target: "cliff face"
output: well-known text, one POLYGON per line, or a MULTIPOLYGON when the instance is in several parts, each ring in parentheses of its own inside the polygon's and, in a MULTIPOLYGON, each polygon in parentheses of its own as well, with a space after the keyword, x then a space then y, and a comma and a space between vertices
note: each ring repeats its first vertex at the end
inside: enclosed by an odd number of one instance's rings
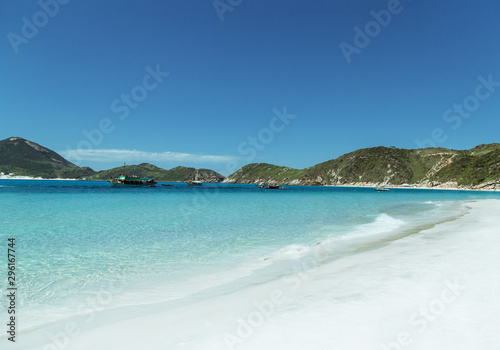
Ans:
POLYGON ((312 185, 369 185, 376 186, 384 184, 391 185, 414 184, 430 186, 477 187, 495 187, 500 180, 500 144, 495 144, 477 146, 472 150, 460 151, 441 148, 430 148, 413 150, 379 147, 358 150, 341 156, 339 158, 318 164, 309 168, 300 170, 260 163, 247 165, 226 178, 225 182, 257 183, 261 182, 289 184, 312 185))

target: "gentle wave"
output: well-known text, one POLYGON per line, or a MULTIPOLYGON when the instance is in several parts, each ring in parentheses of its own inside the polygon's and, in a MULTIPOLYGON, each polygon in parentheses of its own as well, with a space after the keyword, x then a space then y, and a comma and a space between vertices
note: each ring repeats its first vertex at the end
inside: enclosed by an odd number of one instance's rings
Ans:
POLYGON ((337 232, 321 242, 311 246, 307 246, 298 244, 294 244, 286 246, 277 250, 271 254, 266 259, 284 260, 299 259, 311 252, 315 247, 320 246, 324 248, 340 241, 347 241, 367 237, 389 233, 398 229, 405 225, 405 221, 392 217, 384 212, 376 218, 374 222, 360 225, 344 233, 337 232))

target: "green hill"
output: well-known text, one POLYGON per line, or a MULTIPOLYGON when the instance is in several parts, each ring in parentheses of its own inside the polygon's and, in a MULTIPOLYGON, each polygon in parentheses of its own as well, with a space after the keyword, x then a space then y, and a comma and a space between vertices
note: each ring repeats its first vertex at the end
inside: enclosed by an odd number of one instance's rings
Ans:
POLYGON ((412 149, 414 150, 380 147, 362 149, 343 155, 335 159, 324 162, 305 169, 296 169, 260 163, 250 164, 245 166, 226 178, 225 182, 256 183, 260 182, 311 185, 371 185, 390 184, 394 185, 411 184, 426 184, 435 185, 447 183, 457 186, 471 186, 480 187, 486 185, 494 185, 500 181, 500 144, 495 144, 477 146, 472 150, 460 151, 442 148, 412 149))
MULTIPOLYGON (((12 137, 7 139, 0 141, 0 172, 7 174, 14 174, 18 176, 26 176, 48 178, 71 178, 78 179, 85 178, 89 180, 107 180, 111 178, 117 177, 123 173, 123 166, 108 170, 96 172, 87 167, 80 167, 70 162, 55 152, 36 143, 17 137, 12 137)), ((192 180, 197 180, 205 182, 222 182, 224 177, 212 170, 206 169, 198 169, 179 166, 170 170, 166 170, 147 163, 143 163, 138 165, 131 165, 126 167, 126 173, 143 177, 152 177, 159 181, 178 181, 182 182, 192 180)))
POLYGON ((19 176, 27 176, 49 178, 82 178, 94 174, 93 170, 87 167, 83 168, 79 167, 65 159, 57 153, 38 144, 18 137, 13 137, 0 141, 0 172, 6 174, 13 173, 19 176))
POLYGON ((299 170, 291 168, 263 163, 252 163, 241 168, 227 178, 224 182, 245 183, 258 183, 262 182, 267 183, 290 183, 297 180, 305 175, 305 170, 299 170))
POLYGON ((468 185, 477 186, 483 184, 487 184, 494 183, 500 180, 500 144, 492 144, 488 145, 480 145, 468 151, 460 151, 451 163, 437 172, 434 177, 435 180, 441 182, 455 181, 460 185, 468 185))
POLYGON ((371 148, 358 150, 344 155, 335 159, 314 166, 306 170, 306 179, 335 185, 357 183, 383 183, 400 185, 406 183, 410 184, 417 183, 427 180, 431 180, 433 173, 457 154, 457 151, 439 148, 435 149, 426 149, 412 150, 382 147, 371 148))
MULTIPOLYGON (((392 185, 415 184, 434 186, 442 184, 453 186, 484 188, 500 188, 500 144, 487 144, 478 146, 470 150, 454 150, 442 148, 410 149, 403 149, 383 147, 366 148, 345 154, 335 159, 324 162, 305 169, 296 169, 264 163, 248 164, 226 178, 212 170, 190 168, 181 166, 166 170, 147 163, 126 166, 125 170, 127 174, 154 178, 158 181, 173 182, 183 182, 191 180, 198 180, 204 182, 255 183, 263 182, 270 183, 313 185, 373 185, 388 184, 392 185)), ((17 137, 11 137, 0 142, 0 172, 16 175, 49 178, 86 178, 90 180, 107 180, 121 175, 124 171, 122 167, 96 172, 87 167, 78 167, 55 152, 36 143, 17 137)))
POLYGON ((212 170, 206 169, 198 169, 179 166, 169 170, 163 169, 148 163, 144 163, 137 165, 128 165, 125 167, 120 167, 98 172, 87 178, 91 180, 107 180, 111 178, 116 178, 125 172, 128 175, 136 175, 142 177, 154 178, 156 181, 169 182, 185 182, 191 180, 196 180, 204 182, 222 182, 224 177, 212 170))

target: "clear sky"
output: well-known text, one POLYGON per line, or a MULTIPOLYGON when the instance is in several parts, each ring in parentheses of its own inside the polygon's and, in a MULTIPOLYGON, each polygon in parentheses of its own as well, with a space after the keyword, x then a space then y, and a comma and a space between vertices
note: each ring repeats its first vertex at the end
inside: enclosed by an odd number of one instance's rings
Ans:
POLYGON ((482 143, 499 142, 500 116, 500 2, 493 0, 466 1, 462 0, 328 0, 306 1, 222 0, 218 1, 42 0, 38 1, 2 1, 0 8, 0 140, 17 135, 59 152, 77 164, 99 170, 130 163, 149 162, 168 169, 178 165, 210 168, 225 174, 250 162, 265 162, 299 168, 307 167, 357 149, 382 145, 406 148, 417 148, 432 145, 465 150, 482 143))

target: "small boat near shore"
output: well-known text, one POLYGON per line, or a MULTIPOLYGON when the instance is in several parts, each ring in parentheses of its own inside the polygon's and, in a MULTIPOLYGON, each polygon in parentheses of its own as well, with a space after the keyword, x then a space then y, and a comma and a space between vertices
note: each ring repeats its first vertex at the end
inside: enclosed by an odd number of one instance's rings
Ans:
POLYGON ((191 181, 187 181, 187 184, 190 186, 202 186, 203 183, 200 181, 195 181, 189 180, 191 181))
POLYGON ((158 183, 152 178, 144 178, 134 175, 125 175, 125 169, 126 163, 124 163, 123 170, 123 174, 116 178, 110 179, 108 181, 112 187, 136 187, 140 186, 153 187, 158 183))
POLYGON ((110 178, 109 182, 113 187, 132 186, 140 186, 153 187, 155 186, 157 182, 152 178, 142 178, 138 176, 132 175, 122 175, 117 178, 111 179, 110 178))
POLYGON ((263 183, 259 183, 258 186, 259 188, 270 189, 285 189, 285 187, 281 185, 277 184, 271 184, 263 183))
POLYGON ((381 192, 382 191, 390 191, 389 189, 383 186, 381 187, 377 187, 373 190, 381 192))

